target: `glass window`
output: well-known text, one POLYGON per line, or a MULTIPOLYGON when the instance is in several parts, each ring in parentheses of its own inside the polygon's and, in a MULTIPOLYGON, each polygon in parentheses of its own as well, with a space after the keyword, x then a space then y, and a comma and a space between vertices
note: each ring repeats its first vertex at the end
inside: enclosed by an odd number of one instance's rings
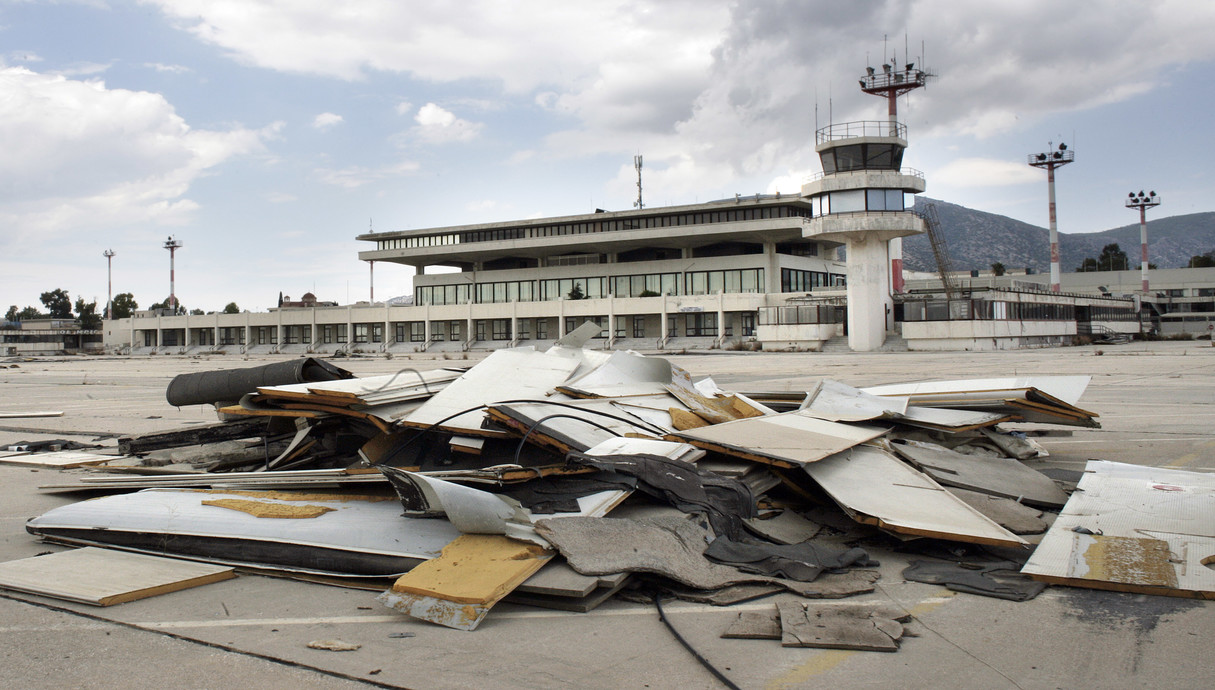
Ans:
POLYGON ((836 169, 841 172, 862 169, 864 165, 862 150, 862 146, 858 144, 838 147, 834 149, 836 160, 836 169))
POLYGON ((830 194, 831 212, 835 214, 861 211, 865 211, 865 190, 850 190, 841 192, 834 192, 830 194))
POLYGON ((896 210, 901 211, 905 209, 905 200, 903 190, 886 190, 886 210, 896 210))

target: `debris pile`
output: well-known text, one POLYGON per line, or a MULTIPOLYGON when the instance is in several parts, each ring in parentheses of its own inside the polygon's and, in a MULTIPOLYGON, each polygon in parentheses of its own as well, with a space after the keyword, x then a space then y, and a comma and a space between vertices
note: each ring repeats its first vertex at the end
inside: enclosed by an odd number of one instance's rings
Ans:
POLYGON ((175 404, 215 404, 225 422, 201 428, 121 439, 124 464, 44 490, 106 492, 102 497, 57 508, 27 522, 28 531, 48 541, 190 559, 265 572, 334 579, 382 590, 380 602, 411 617, 472 631, 501 600, 585 612, 614 596, 653 600, 667 596, 724 605, 787 591, 805 598, 740 616, 724 636, 779 639, 786 645, 897 651, 908 613, 870 606, 816 608, 812 600, 870 592, 878 578, 872 546, 918 552, 903 578, 1016 601, 1034 597, 1048 583, 1208 598, 1215 592, 1215 572, 1201 565, 1215 550, 1209 501, 1215 486, 1201 474, 1092 462, 1082 478, 1049 477, 1032 466, 1046 452, 1030 437, 997 426, 1008 421, 1098 428, 1096 415, 1078 407, 1088 376, 1028 377, 886 385, 861 389, 825 378, 806 393, 722 390, 709 378, 698 381, 663 358, 584 349, 599 328, 587 323, 546 351, 523 348, 496 351, 472 367, 357 378, 330 364, 310 359, 247 370, 193 374, 173 380, 167 397, 175 404))

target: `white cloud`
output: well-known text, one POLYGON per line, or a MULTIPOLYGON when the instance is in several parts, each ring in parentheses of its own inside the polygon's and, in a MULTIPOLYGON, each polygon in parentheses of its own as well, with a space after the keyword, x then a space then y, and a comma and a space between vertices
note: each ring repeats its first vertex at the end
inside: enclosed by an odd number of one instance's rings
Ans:
POLYGON ((406 115, 410 114, 413 110, 412 104, 408 101, 400 101, 395 107, 395 112, 399 115, 406 115))
POLYGON ((316 169, 314 173, 318 180, 325 184, 348 189, 354 189, 370 183, 386 179, 391 179, 409 175, 416 172, 420 167, 418 163, 413 161, 403 161, 395 164, 374 168, 358 166, 352 166, 338 170, 326 168, 316 169))
POLYGON ((1040 183, 1043 179, 1040 171, 1025 164, 1023 160, 1013 161, 997 159, 971 158, 958 158, 932 173, 931 179, 934 184, 959 188, 998 187, 1031 183, 1040 183))
POLYGON ((327 129, 343 122, 344 118, 340 115, 330 112, 326 112, 317 115, 314 119, 312 125, 315 129, 323 130, 327 129))
MULTIPOLYGON (((1084 3, 1026 0, 1015 3, 958 3, 953 0, 890 0, 849 3, 819 1, 773 3, 717 0, 609 0, 591 3, 533 0, 525 13, 497 0, 438 0, 421 4, 368 0, 338 11, 324 0, 148 0, 200 40, 226 51, 240 62, 268 69, 356 80, 372 73, 405 74, 425 84, 492 85, 503 96, 534 105, 565 128, 546 137, 540 156, 620 155, 624 161, 639 150, 655 163, 655 178, 681 188, 716 189, 740 179, 771 180, 784 170, 818 169, 813 137, 816 123, 884 117, 884 103, 859 91, 855 84, 866 63, 880 65, 884 51, 919 56, 923 40, 930 68, 939 74, 928 86, 899 101, 900 116, 920 143, 930 138, 943 145, 1025 130, 1052 114, 1080 111, 1124 100, 1153 88, 1175 67, 1215 58, 1209 29, 1215 25, 1215 4, 1178 0, 1108 0, 1096 8, 1084 3), (907 49, 895 34, 886 42, 885 33, 902 29, 911 38, 907 49)), ((430 103, 418 111, 418 126, 411 133, 428 142, 467 141, 484 125, 460 120, 451 112, 430 103)))
POLYGON ((451 112, 433 103, 428 103, 419 109, 414 119, 418 124, 412 131, 417 138, 427 143, 438 144, 453 142, 464 142, 469 141, 477 137, 484 125, 458 118, 451 112))
POLYGON ((181 74, 190 72, 192 70, 186 66, 170 64, 156 63, 144 63, 144 66, 152 69, 157 72, 173 74, 181 74))
POLYGON ((0 70, 0 151, 0 224, 11 231, 4 233, 4 242, 45 241, 86 227, 92 230, 136 223, 181 224, 198 206, 185 196, 195 179, 234 156, 260 151, 263 139, 275 132, 277 124, 261 131, 237 128, 229 131, 192 130, 160 94, 107 88, 103 82, 75 80, 13 67, 0 70))

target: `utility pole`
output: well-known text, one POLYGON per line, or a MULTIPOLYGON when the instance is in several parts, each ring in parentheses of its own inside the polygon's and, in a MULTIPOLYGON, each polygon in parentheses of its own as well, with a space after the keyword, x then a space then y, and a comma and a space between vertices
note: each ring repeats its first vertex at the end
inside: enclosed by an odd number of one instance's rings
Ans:
POLYGON ((634 164, 637 174, 637 199, 634 205, 639 210, 644 208, 642 196, 642 170, 643 160, 642 156, 639 154, 634 156, 634 164))

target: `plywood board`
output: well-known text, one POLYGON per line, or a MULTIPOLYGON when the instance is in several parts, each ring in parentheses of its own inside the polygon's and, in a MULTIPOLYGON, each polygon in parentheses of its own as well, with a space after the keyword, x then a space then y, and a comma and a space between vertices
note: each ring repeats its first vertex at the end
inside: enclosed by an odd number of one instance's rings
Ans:
POLYGON ((235 577, 234 569, 209 564, 89 547, 53 554, 0 563, 0 588, 8 589, 98 606, 108 606, 198 586, 235 577))
POLYGON ((870 394, 843 383, 830 379, 822 379, 808 392, 800 410, 802 414, 825 420, 841 422, 846 421, 864 421, 890 417, 900 415, 907 410, 908 399, 902 396, 892 396, 886 397, 870 394))
POLYGON ((963 454, 934 444, 905 440, 890 443, 890 448, 941 484, 1022 501, 1033 505, 1058 508, 1067 502, 1068 496, 1048 477, 1014 459, 963 454))
POLYGON ((804 469, 834 500, 859 521, 875 525, 896 533, 989 545, 1024 547, 1027 543, 955 497, 925 474, 916 470, 886 451, 868 446, 858 446, 823 460, 805 465, 804 469))
POLYGON ((1041 581, 1090 588, 1196 598, 1215 599, 1215 571, 1209 566, 1215 558, 1215 475, 1100 461, 1089 461, 1077 489, 1021 572, 1041 581))
POLYGON ((731 421, 702 428, 676 431, 671 436, 702 448, 757 461, 787 467, 796 467, 810 464, 886 433, 889 429, 875 426, 843 424, 817 419, 794 412, 731 421))
POLYGON ((51 469, 68 469, 101 464, 114 460, 119 456, 99 454, 83 451, 56 451, 58 452, 24 454, 5 457, 0 457, 0 464, 5 464, 46 468, 51 469))
POLYGON ((419 619, 462 630, 474 630, 488 613, 490 608, 536 572, 552 557, 552 553, 537 545, 502 536, 464 534, 445 547, 440 557, 425 562, 399 578, 379 599, 387 606, 419 619))
POLYGON ((446 430, 466 435, 484 436, 504 434, 484 430, 481 425, 485 415, 483 406, 508 400, 541 399, 555 387, 565 381, 581 365, 578 358, 537 352, 533 350, 499 350, 494 352, 428 400, 423 405, 400 420, 403 425, 425 428, 437 425, 446 430))
POLYGON ((994 392, 1000 397, 1006 392, 1036 389, 1069 405, 1076 405, 1090 382, 1092 376, 1084 375, 1068 376, 1036 376, 930 381, 876 386, 861 389, 874 395, 889 396, 911 396, 911 404, 920 404, 919 399, 936 399, 944 397, 974 398, 991 397, 994 392))

